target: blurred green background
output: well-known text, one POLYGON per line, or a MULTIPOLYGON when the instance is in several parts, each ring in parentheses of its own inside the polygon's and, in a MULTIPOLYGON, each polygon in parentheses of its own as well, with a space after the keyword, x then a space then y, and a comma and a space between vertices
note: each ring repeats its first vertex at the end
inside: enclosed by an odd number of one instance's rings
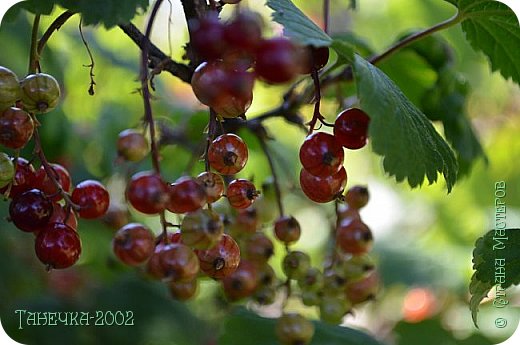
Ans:
MULTIPOLYGON (((508 293, 511 305, 498 311, 488 302, 481 305, 480 332, 473 327, 468 306, 472 251, 475 240, 494 226, 494 182, 507 181, 507 223, 509 227, 520 226, 520 137, 520 88, 491 71, 483 55, 475 53, 464 39, 462 31, 457 26, 441 34, 454 46, 456 67, 472 87, 465 106, 490 161, 478 160, 469 175, 458 182, 451 194, 447 195, 443 183, 414 190, 385 176, 379 157, 371 153, 370 145, 360 150, 346 152, 345 166, 349 176, 348 185, 368 184, 372 199, 361 215, 375 235, 375 254, 384 282, 384 289, 376 301, 356 309, 355 316, 346 316, 344 324, 368 332, 385 344, 409 345, 424 344, 495 344, 512 334, 518 323, 519 294, 512 288, 508 293), (508 318, 509 325, 500 331, 493 324, 497 316, 508 318)), ((230 318, 236 311, 220 301, 217 284, 204 280, 197 299, 186 304, 173 301, 164 285, 147 279, 142 270, 128 268, 117 262, 111 251, 112 228, 102 221, 80 221, 79 230, 83 243, 83 253, 78 264, 68 270, 47 272, 34 255, 32 235, 20 232, 5 220, 9 202, 2 201, 0 208, 0 316, 4 329, 17 341, 27 344, 165 344, 179 345, 242 344, 229 333, 244 335, 273 331, 243 310, 230 318), (33 311, 58 311, 133 310, 136 325, 124 327, 18 327, 17 309, 33 311)), ((95 58, 96 95, 88 96, 89 78, 89 59, 78 32, 79 18, 73 17, 51 39, 41 59, 43 72, 53 74, 63 87, 63 103, 55 111, 41 116, 43 145, 49 160, 67 165, 75 183, 88 178, 100 179, 108 185, 115 206, 123 207, 124 180, 134 172, 150 168, 149 160, 134 166, 116 163, 115 141, 120 130, 138 125, 143 114, 142 101, 138 92, 138 49, 118 28, 86 27, 83 31, 95 58)), ((332 0, 331 32, 338 33, 352 30, 378 53, 410 29, 425 28, 451 16, 455 10, 444 1, 380 0, 360 0, 356 12, 348 11, 348 1, 332 0)), ((264 122, 277 141, 269 143, 282 178, 286 207, 303 225, 303 237, 295 246, 310 253, 316 265, 322 259, 334 205, 319 206, 308 201, 296 187, 299 170, 298 151, 305 134, 277 118, 264 122)), ((192 152, 202 144, 207 113, 192 94, 190 86, 163 72, 155 78, 154 114, 184 135, 184 145, 168 145, 162 149, 164 177, 171 182, 184 173, 192 158, 192 152)), ((0 65, 8 67, 21 77, 26 74, 32 17, 22 13, 11 13, 0 27, 0 65)), ((402 54, 397 54, 381 66, 407 92, 412 100, 419 99, 436 80, 436 75, 422 63, 413 64, 402 54)), ((168 54, 171 41, 173 58, 181 60, 187 36, 180 3, 172 2, 173 22, 169 27, 167 2, 157 19, 152 40, 168 54)), ((242 132, 250 150, 250 160, 241 175, 259 183, 271 174, 254 135, 242 132)), ((247 115, 253 117, 280 102, 284 88, 256 83, 254 103, 247 115)), ((316 23, 321 21, 321 1, 295 1, 316 23)), ((331 123, 340 110, 331 96, 322 104, 322 112, 331 123)), ((131 213, 131 219, 144 222, 159 232, 158 219, 131 213)), ((278 316, 279 305, 266 308, 245 305, 265 316, 278 316)), ((289 307, 317 319, 317 311, 291 301, 289 307)), ((262 2, 246 1, 248 5, 268 17, 269 12, 262 2)), ((52 16, 42 18, 43 29, 62 11, 57 8, 52 16)), ((203 170, 203 165, 197 161, 188 172, 195 175, 203 170)), ((280 31, 280 26, 269 24, 265 34, 274 35, 280 31)), ((272 262, 277 269, 283 253, 281 246, 272 262)), ((133 22, 142 29, 145 17, 136 17, 133 22)), ((32 147, 30 143, 21 155, 31 157, 32 147)), ((303 113, 310 120, 312 108, 308 105, 303 113)), ((316 336, 312 344, 330 344, 316 336)), ((228 8, 222 15, 227 18, 231 12, 228 8)))

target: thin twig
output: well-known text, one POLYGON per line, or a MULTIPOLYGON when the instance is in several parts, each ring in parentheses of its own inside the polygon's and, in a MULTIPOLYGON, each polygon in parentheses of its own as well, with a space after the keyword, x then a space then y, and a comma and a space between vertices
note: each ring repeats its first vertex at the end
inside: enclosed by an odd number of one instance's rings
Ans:
POLYGON ((37 52, 39 56, 42 52, 47 42, 51 36, 54 32, 59 30, 69 18, 75 14, 74 12, 70 11, 65 11, 59 16, 54 20, 42 36, 38 42, 37 48, 37 52))
POLYGON ((80 19, 79 26, 79 30, 81 39, 86 49, 90 59, 91 63, 87 65, 82 65, 85 67, 89 67, 90 81, 90 85, 88 91, 89 95, 93 96, 95 94, 94 85, 96 85, 94 78, 94 74, 93 71, 95 66, 95 62, 89 46, 85 38, 84 37, 82 29, 82 19, 80 19))
POLYGON ((276 200, 279 211, 280 217, 284 216, 284 210, 282 201, 281 192, 279 181, 272 157, 265 141, 265 138, 260 135, 257 135, 261 148, 268 161, 269 166, 272 174, 276 200))

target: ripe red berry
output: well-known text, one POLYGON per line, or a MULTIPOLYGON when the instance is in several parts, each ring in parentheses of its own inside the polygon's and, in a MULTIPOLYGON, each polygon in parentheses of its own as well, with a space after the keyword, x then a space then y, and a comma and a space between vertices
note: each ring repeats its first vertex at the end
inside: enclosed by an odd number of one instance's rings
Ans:
POLYGON ((137 162, 141 160, 148 154, 149 150, 149 146, 148 141, 144 135, 140 132, 134 129, 127 129, 119 133, 117 144, 117 148, 118 156, 122 158, 127 161, 133 162, 137 162))
POLYGON ((178 243, 172 243, 170 244, 164 245, 154 251, 148 262, 147 267, 148 271, 154 278, 175 281, 190 281, 196 276, 199 270, 199 261, 192 249, 185 245, 178 243))
POLYGON ((262 32, 262 25, 261 20, 257 14, 249 11, 242 11, 237 14, 235 18, 224 27, 224 39, 230 50, 238 50, 251 55, 255 53, 257 47, 261 40, 262 32))
POLYGON ((76 263, 81 253, 81 242, 78 233, 70 227, 61 223, 51 223, 41 230, 35 240, 35 252, 40 261, 49 268, 57 269, 61 269, 69 267, 76 263))
MULTIPOLYGON (((65 205, 63 206, 53 201, 53 209, 51 217, 47 223, 64 223, 76 231, 78 226, 77 219, 74 212, 69 208, 65 205)), ((37 232, 41 229, 38 229, 34 232, 37 232)))
POLYGON ((172 281, 168 283, 168 287, 171 295, 174 299, 181 301, 185 301, 190 299, 194 297, 197 293, 198 287, 198 283, 197 279, 193 279, 186 282, 180 282, 172 281))
POLYGON ((258 286, 259 282, 258 268, 251 262, 242 259, 239 265, 235 271, 229 275, 225 277, 222 281, 225 295, 229 300, 234 301, 251 296, 255 291, 258 286))
POLYGON ((220 58, 223 52, 226 47, 223 43, 224 27, 223 23, 220 21, 216 12, 209 12, 203 17, 199 19, 190 20, 189 24, 191 35, 191 39, 190 43, 200 57, 201 57, 205 60, 212 60, 220 58))
MULTIPOLYGON (((47 174, 43 166, 41 166, 40 169, 36 171, 37 178, 41 183, 39 189, 47 195, 51 200, 55 202, 61 200, 62 198, 61 194, 58 193, 58 190, 55 185, 47 174)), ((52 172, 54 175, 54 177, 61 187, 65 192, 70 192, 71 186, 71 178, 69 173, 62 165, 58 164, 51 164, 52 172)))
POLYGON ((320 177, 326 177, 337 173, 342 167, 344 156, 343 148, 336 140, 334 136, 323 132, 315 132, 307 137, 301 147, 299 153, 300 160, 304 169, 312 175, 320 177))
POLYGON ((81 218, 90 219, 98 218, 104 215, 108 209, 110 201, 109 193, 106 189, 100 182, 93 180, 86 180, 76 185, 71 197, 71 201, 80 207, 78 214, 81 218))
POLYGON ((17 196, 11 201, 9 208, 9 215, 16 227, 25 232, 32 232, 45 226, 50 220, 53 210, 53 204, 42 192, 36 189, 32 189, 17 196))
POLYGON ((208 203, 212 203, 220 199, 224 192, 224 182, 221 176, 215 173, 209 172, 203 172, 197 176, 197 180, 201 186, 205 189, 206 198, 208 203))
POLYGON ((258 76, 265 81, 272 84, 279 84, 288 82, 297 75, 299 67, 299 53, 297 48, 290 40, 283 38, 275 38, 261 41, 257 49, 255 70, 258 76))
POLYGON ((254 201, 259 194, 255 187, 253 183, 245 179, 236 179, 231 182, 228 186, 226 195, 231 206, 238 209, 244 209, 250 206, 254 201))
POLYGON ((240 262, 240 250, 238 245, 234 239, 229 235, 223 234, 218 243, 212 248, 205 250, 195 250, 200 262, 200 269, 207 275, 215 279, 221 279, 235 272, 240 262))
POLYGON ((145 172, 140 172, 133 175, 127 187, 126 194, 126 198, 133 207, 140 212, 147 214, 156 214, 164 210, 167 204, 169 198, 168 195, 167 185, 162 180, 160 176, 150 171, 145 172))
POLYGON ((304 169, 300 170, 300 185, 305 195, 313 201, 320 203, 325 203, 334 200, 343 190, 347 182, 346 171, 342 166, 339 171, 333 175, 321 178, 322 177, 317 177, 311 174, 304 169))
POLYGON ((359 304, 364 302, 375 298, 379 290, 381 284, 379 274, 377 271, 371 271, 368 275, 361 279, 347 283, 345 290, 345 297, 353 304, 359 304))
POLYGON ((246 240, 245 245, 245 255, 247 259, 255 263, 260 264, 265 264, 274 254, 274 245, 272 241, 265 234, 261 232, 257 232, 246 240))
POLYGON ((31 138, 34 130, 34 124, 29 114, 22 110, 17 108, 12 107, 7 109, 0 114, 0 143, 6 147, 14 149, 19 149, 25 146, 31 138))
POLYGON ((339 247, 345 252, 354 255, 360 255, 366 253, 372 248, 373 242, 373 236, 368 226, 358 219, 348 219, 348 218, 341 221, 338 225, 336 232, 336 241, 339 247))
POLYGON ((345 147, 353 150, 362 148, 366 145, 368 133, 368 128, 370 120, 369 116, 365 112, 360 109, 354 108, 350 108, 340 113, 336 119, 334 125, 334 135, 340 144, 345 147))
POLYGON ((301 230, 299 222, 292 216, 282 216, 276 220, 274 226, 274 231, 277 239, 285 243, 286 244, 290 244, 299 240, 301 234, 301 230))
POLYGON ((213 140, 208 150, 208 158, 210 166, 218 172, 225 175, 231 175, 237 173, 243 169, 248 159, 248 150, 246 145, 240 137, 234 134, 223 134, 213 140))
POLYGON ((304 55, 304 62, 302 65, 302 69, 299 73, 306 74, 310 74, 314 70, 318 71, 324 67, 327 63, 329 59, 329 47, 321 47, 317 48, 312 46, 302 48, 305 50, 304 55))
POLYGON ((251 234, 255 233, 259 226, 259 219, 258 214, 256 208, 251 206, 245 209, 239 209, 237 214, 234 220, 232 221, 230 229, 231 233, 239 236, 245 234, 251 234))
POLYGON ((131 223, 126 225, 117 231, 112 242, 114 254, 124 263, 131 266, 135 266, 144 262, 153 254, 155 247, 155 238, 152 232, 148 228, 141 224, 137 223, 131 223))
POLYGON ((220 217, 218 214, 210 210, 200 210, 189 213, 184 217, 181 226, 181 237, 184 244, 197 249, 208 249, 214 246, 220 239, 224 231, 224 226, 220 217))
MULTIPOLYGON (((18 195, 31 189, 39 187, 38 181, 34 167, 25 159, 21 157, 17 157, 15 165, 15 174, 13 179, 13 183, 10 185, 9 198, 13 198, 18 195)), ((1 193, 5 193, 9 187, 8 185, 0 190, 1 193)))
POLYGON ((196 180, 187 176, 183 176, 176 180, 175 182, 168 186, 169 201, 166 208, 171 212, 176 213, 180 213, 193 212, 203 207, 206 203, 206 195, 205 190, 201 184, 196 180))
POLYGON ((364 207, 368 203, 369 199, 369 193, 367 188, 363 186, 353 186, 347 191, 346 196, 346 201, 350 208, 358 210, 364 207))

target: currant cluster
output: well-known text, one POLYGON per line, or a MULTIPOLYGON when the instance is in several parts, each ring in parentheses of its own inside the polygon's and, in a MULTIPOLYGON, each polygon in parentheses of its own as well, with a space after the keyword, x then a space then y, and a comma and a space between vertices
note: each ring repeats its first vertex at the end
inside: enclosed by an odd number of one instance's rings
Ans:
POLYGON ((307 136, 302 145, 299 152, 300 161, 303 167, 300 172, 300 186, 305 195, 314 202, 322 203, 326 203, 338 198, 342 194, 347 182, 347 174, 343 165, 344 159, 344 148, 355 150, 361 148, 366 145, 368 132, 368 127, 370 119, 367 114, 360 109, 354 108, 343 110, 337 117, 334 124, 333 135, 323 132, 315 132, 307 136))
POLYGON ((251 105, 253 98, 253 87, 256 78, 271 84, 281 84, 289 82, 299 74, 307 74, 319 69, 327 63, 329 56, 329 51, 327 47, 318 48, 298 46, 289 39, 279 37, 267 39, 262 37, 262 22, 258 14, 247 11, 237 11, 236 15, 227 24, 220 21, 216 12, 210 12, 203 18, 190 22, 191 46, 203 61, 195 70, 191 82, 194 93, 200 102, 212 108, 222 118, 233 118, 243 115, 251 105))
POLYGON ((87 180, 80 183, 72 190, 71 176, 64 166, 47 162, 39 142, 39 137, 35 137, 35 154, 40 160, 41 166, 36 170, 31 162, 19 156, 19 149, 23 148, 37 133, 38 122, 35 115, 49 112, 59 104, 60 90, 58 83, 52 76, 42 73, 28 75, 20 83, 15 73, 4 67, 0 67, 0 144, 15 151, 14 159, 1 151, 0 156, 0 192, 10 200, 9 209, 9 219, 21 231, 33 233, 35 237, 35 252, 40 261, 46 265, 48 269, 57 269, 66 268, 77 262, 81 253, 81 243, 77 228, 77 216, 86 219, 94 219, 104 215, 109 205, 109 194, 103 185, 97 181, 87 180))
MULTIPOLYGON (((251 206, 259 194, 252 182, 245 179, 234 179, 226 185, 222 176, 234 175, 243 169, 248 159, 248 148, 244 141, 236 134, 222 134, 211 141, 205 157, 209 168, 195 177, 183 176, 171 183, 166 183, 156 171, 142 171, 133 175, 127 185, 126 199, 133 208, 141 213, 149 215, 162 215, 164 228, 176 227, 181 230, 177 232, 164 232, 157 237, 144 224, 132 223, 125 225, 116 232, 113 241, 113 252, 124 263, 131 266, 146 264, 146 270, 151 277, 167 282, 173 297, 184 301, 194 296, 197 290, 197 276, 204 275, 220 281, 227 292, 228 286, 236 289, 238 283, 232 283, 237 275, 241 277, 249 270, 248 262, 241 259, 239 246, 231 234, 225 232, 224 216, 213 209, 212 204, 220 200, 225 195, 229 205, 236 210, 245 210, 251 206), (165 212, 183 215, 181 224, 173 224, 166 222, 165 212)), ((145 135, 135 130, 126 130, 120 133, 117 143, 119 158, 129 161, 137 161, 143 159, 149 151, 149 145, 145 135)))

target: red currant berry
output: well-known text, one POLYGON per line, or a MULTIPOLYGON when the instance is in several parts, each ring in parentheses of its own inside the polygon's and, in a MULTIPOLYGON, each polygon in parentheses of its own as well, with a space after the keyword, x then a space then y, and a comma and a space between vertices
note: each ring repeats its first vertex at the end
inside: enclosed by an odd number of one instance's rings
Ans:
MULTIPOLYGON (((55 185, 47 174, 43 166, 41 166, 39 170, 36 172, 38 180, 42 181, 39 189, 47 195, 51 200, 56 202, 62 199, 62 197, 55 185)), ((51 169, 55 179, 61 187, 65 192, 70 192, 71 186, 71 178, 69 173, 62 165, 56 164, 51 164, 51 169)))
POLYGON ((298 314, 285 314, 277 320, 275 329, 277 337, 281 344, 286 345, 304 345, 309 344, 314 334, 314 325, 304 317, 298 314))
POLYGON ((32 189, 17 196, 11 201, 9 208, 9 215, 16 227, 25 232, 32 232, 45 226, 50 220, 53 210, 53 204, 42 192, 36 189, 32 189))
POLYGON ((224 39, 228 46, 234 50, 239 50, 253 55, 262 37, 262 25, 261 20, 257 14, 247 11, 241 11, 235 18, 224 27, 224 39))
POLYGON ((198 210, 198 211, 187 214, 184 218, 181 225, 181 237, 184 244, 197 249, 208 249, 214 246, 220 239, 224 231, 224 226, 218 214, 210 210, 198 210))
POLYGON ((229 300, 234 301, 251 296, 255 291, 259 284, 258 269, 254 264, 246 260, 241 260, 237 269, 229 275, 224 277, 222 281, 225 295, 229 300))
POLYGON ((195 278, 199 270, 199 261, 192 249, 185 245, 178 243, 172 243, 162 246, 157 250, 154 251, 148 262, 148 272, 155 278, 160 279, 178 281, 189 281, 195 278))
POLYGON ((347 182, 346 170, 342 167, 337 173, 323 178, 312 175, 303 168, 300 172, 300 185, 305 195, 314 202, 325 203, 334 200, 343 190, 347 182))
MULTIPOLYGON (((67 225, 76 231, 78 226, 77 219, 72 209, 54 202, 53 207, 52 215, 48 222, 49 223, 63 223, 67 225)), ((36 230, 39 231, 39 229, 36 230)))
POLYGON ((234 134, 223 134, 213 140, 208 150, 208 158, 210 166, 218 172, 225 175, 232 175, 237 173, 243 169, 248 159, 248 150, 246 145, 240 137, 234 134))
POLYGON ((223 44, 224 26, 221 21, 220 21, 216 12, 210 12, 198 20, 191 20, 189 24, 191 35, 191 44, 197 53, 199 55, 205 60, 211 60, 218 59, 222 54, 226 46, 223 44))
POLYGON ((110 203, 108 210, 105 214, 101 219, 103 223, 112 229, 117 230, 130 222, 130 215, 126 205, 121 204, 117 203, 110 203))
POLYGON ((69 267, 76 263, 81 253, 81 242, 78 233, 70 227, 61 223, 52 223, 49 224, 41 230, 35 240, 35 252, 40 261, 49 268, 57 269, 61 269, 69 267))
POLYGON ((30 116, 24 110, 12 107, 5 110, 0 116, 0 143, 6 147, 14 149, 19 149, 24 147, 28 142, 32 136, 34 129, 34 123, 30 116))
POLYGON ((153 254, 155 247, 155 238, 152 232, 148 228, 141 224, 137 223, 130 223, 118 230, 114 236, 113 243, 113 250, 116 256, 124 263, 131 266, 135 266, 144 262, 153 254))
POLYGON ((360 109, 354 108, 350 108, 340 113, 336 119, 334 125, 334 135, 340 144, 345 147, 353 150, 362 148, 366 145, 368 133, 368 128, 370 120, 369 116, 365 112, 360 109))
POLYGON ((208 203, 212 203, 220 199, 224 192, 224 182, 221 176, 217 174, 210 172, 203 172, 197 176, 197 180, 201 186, 205 189, 206 198, 208 203))
POLYGON ((339 224, 336 231, 336 241, 338 245, 344 252, 356 255, 361 255, 371 250, 373 243, 373 236, 368 226, 358 219, 344 219, 339 224))
POLYGON ((245 249, 246 257, 251 261, 258 264, 264 264, 273 256, 274 252, 274 246, 272 241, 266 235, 261 232, 257 232, 246 240, 245 249))
POLYGON ((368 203, 369 199, 369 193, 367 188, 363 186, 354 186, 349 189, 346 194, 346 201, 350 208, 358 210, 364 207, 368 203))
POLYGON ((290 251, 284 258, 282 264, 282 268, 284 273, 288 278, 293 279, 299 280, 305 277, 306 273, 310 267, 311 263, 309 255, 303 252, 299 251, 290 251))
POLYGON ((172 281, 168 283, 168 287, 171 295, 174 299, 181 301, 186 301, 194 297, 197 293, 198 288, 198 284, 197 279, 193 279, 186 282, 180 282, 172 281))
POLYGON ((0 66, 0 112, 1 112, 15 104, 15 102, 21 98, 21 90, 18 79, 15 73, 7 68, 0 66))
POLYGON ((233 208, 240 209, 244 209, 249 207, 254 201, 259 194, 259 191, 257 191, 253 183, 245 179, 236 179, 231 182, 228 186, 226 195, 230 204, 233 208))
POLYGON ((206 195, 205 190, 198 181, 190 177, 185 176, 176 180, 175 182, 168 186, 169 200, 167 208, 170 212, 179 213, 193 212, 203 207, 206 203, 206 195))
POLYGON ((5 193, 9 187, 10 189, 9 194, 9 198, 13 198, 31 189, 38 187, 39 185, 35 170, 33 166, 25 159, 19 156, 15 163, 15 173, 12 184, 1 189, 0 192, 5 193))
POLYGON ((207 250, 195 250, 200 262, 200 269, 207 275, 215 279, 221 279, 235 272, 240 262, 240 250, 238 245, 234 239, 229 235, 223 234, 218 243, 213 247, 207 250))
POLYGON ((310 74, 314 70, 318 71, 324 67, 327 63, 329 59, 329 47, 322 47, 316 48, 312 46, 307 46, 309 47, 302 48, 306 50, 304 54, 305 54, 305 62, 300 73, 305 74, 310 74))
POLYGON ((301 230, 299 222, 295 218, 291 216, 282 216, 275 221, 274 227, 274 231, 277 238, 279 240, 286 244, 290 244, 295 242, 299 240, 301 234, 301 230))
POLYGON ((348 300, 354 305, 362 303, 366 301, 371 300, 375 298, 379 290, 381 284, 379 275, 377 271, 372 271, 369 275, 359 280, 347 283, 345 290, 345 295, 348 300))
POLYGON ((311 174, 318 177, 326 177, 337 173, 342 167, 344 156, 343 148, 336 140, 334 136, 323 132, 315 132, 306 138, 299 151, 299 157, 304 169, 311 174))
POLYGON ((279 84, 288 82, 297 75, 299 67, 299 53, 297 48, 290 40, 283 38, 275 38, 261 41, 257 49, 255 70, 258 76, 265 81, 272 84, 279 84))
POLYGON ((343 219, 360 219, 360 217, 359 210, 351 207, 345 204, 339 204, 337 210, 337 221, 338 225, 343 219))
POLYGON ((136 130, 132 129, 127 129, 119 133, 117 144, 117 148, 118 156, 122 158, 127 161, 134 162, 140 161, 148 154, 149 150, 149 146, 148 141, 144 135, 140 132, 136 130))
POLYGON ((40 113, 38 114, 46 113, 54 109, 58 105, 60 97, 60 88, 58 83, 55 78, 50 75, 43 73, 39 73, 30 75, 24 78, 20 83, 22 90, 22 100, 25 110, 32 113, 40 113))
POLYGON ((168 194, 167 185, 162 181, 161 177, 153 172, 140 172, 133 175, 127 187, 126 194, 127 199, 134 208, 140 212, 147 214, 156 214, 164 210, 168 201, 168 194))
POLYGON ((72 202, 79 206, 80 208, 78 213, 81 218, 90 219, 98 218, 104 215, 108 209, 110 201, 109 194, 105 187, 100 182, 93 180, 86 180, 76 185, 71 197, 72 202))
POLYGON ((259 224, 259 219, 256 208, 250 207, 244 209, 239 209, 236 217, 233 221, 231 225, 231 229, 230 229, 232 233, 238 236, 242 234, 251 234, 255 233, 258 228, 259 224))

